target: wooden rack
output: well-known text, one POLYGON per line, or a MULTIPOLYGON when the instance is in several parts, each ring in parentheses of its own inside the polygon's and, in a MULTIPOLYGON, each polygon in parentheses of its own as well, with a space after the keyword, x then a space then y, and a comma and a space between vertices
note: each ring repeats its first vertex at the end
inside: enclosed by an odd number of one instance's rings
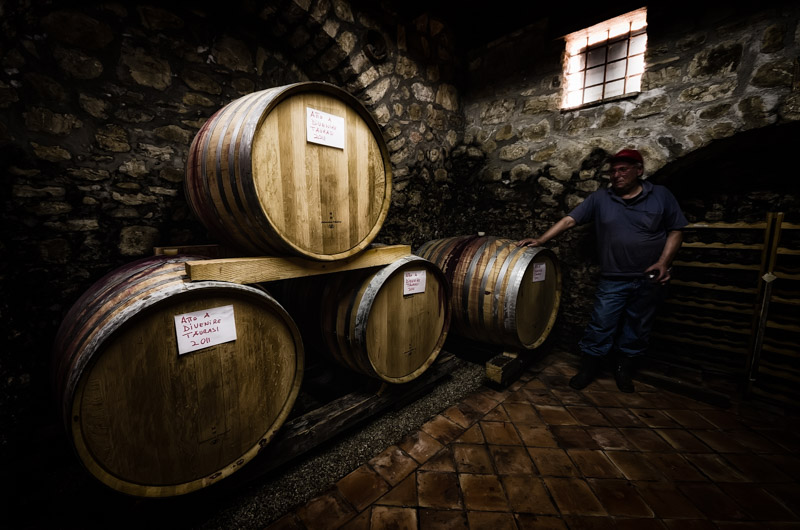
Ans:
POLYGON ((695 223, 687 226, 687 230, 717 238, 727 232, 727 239, 738 232, 749 235, 750 242, 690 241, 684 243, 676 261, 672 292, 657 320, 654 336, 666 349, 656 348, 656 354, 668 361, 695 367, 706 373, 725 378, 742 388, 745 396, 755 396, 784 403, 800 404, 800 394, 791 390, 800 380, 798 341, 786 335, 800 332, 799 309, 788 315, 783 307, 800 307, 800 292, 783 289, 776 291, 772 287, 800 280, 800 270, 789 267, 781 268, 781 263, 796 259, 800 254, 796 240, 789 239, 787 244, 780 244, 782 231, 800 229, 800 225, 785 222, 783 213, 768 213, 764 222, 744 223, 695 223), (703 273, 715 275, 713 280, 695 278, 703 273), (744 259, 750 253, 756 254, 752 260, 744 259), (709 259, 704 258, 711 253, 715 255, 709 259), (771 308, 780 303, 781 309, 771 308))

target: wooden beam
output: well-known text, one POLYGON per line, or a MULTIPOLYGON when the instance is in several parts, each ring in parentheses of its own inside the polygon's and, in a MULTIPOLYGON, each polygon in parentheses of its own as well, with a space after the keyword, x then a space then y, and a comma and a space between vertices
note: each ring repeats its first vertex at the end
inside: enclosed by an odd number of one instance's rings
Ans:
POLYGON ((300 277, 317 275, 377 266, 387 265, 411 253, 409 245, 393 245, 372 248, 364 251, 353 257, 341 260, 328 262, 320 262, 294 257, 258 257, 217 259, 186 262, 186 271, 191 281, 223 281, 243 284, 265 282, 300 277))

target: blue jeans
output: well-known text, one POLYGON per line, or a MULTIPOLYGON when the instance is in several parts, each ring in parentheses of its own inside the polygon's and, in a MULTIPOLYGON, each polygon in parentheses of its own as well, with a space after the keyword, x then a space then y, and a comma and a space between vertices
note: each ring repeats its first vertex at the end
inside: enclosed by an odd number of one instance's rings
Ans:
POLYGON ((584 354, 595 356, 607 356, 613 349, 619 352, 621 357, 635 357, 641 355, 647 350, 656 312, 666 290, 664 285, 651 282, 643 277, 630 280, 617 280, 601 279, 597 286, 595 303, 591 319, 579 344, 580 348, 584 354))

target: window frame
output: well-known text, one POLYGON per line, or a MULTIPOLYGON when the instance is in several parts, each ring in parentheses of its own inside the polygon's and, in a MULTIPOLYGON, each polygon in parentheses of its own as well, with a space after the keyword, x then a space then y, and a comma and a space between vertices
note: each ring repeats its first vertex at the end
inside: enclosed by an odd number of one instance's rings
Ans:
POLYGON ((645 56, 647 48, 647 9, 644 7, 605 21, 588 28, 564 36, 566 43, 563 59, 562 77, 563 85, 561 111, 569 111, 636 96, 641 92, 641 80, 646 68, 645 56), (614 45, 625 42, 625 55, 616 55, 609 60, 609 52, 614 45), (624 69, 623 73, 609 79, 609 67, 623 63, 624 69), (601 61, 591 62, 591 53, 603 50, 601 61), (598 80, 588 78, 591 70, 600 70, 602 77, 598 80), (600 90, 599 94, 590 93, 592 98, 588 102, 586 96, 589 89, 600 90), (622 81, 621 91, 615 86, 610 94, 608 86, 622 81), (635 39, 639 39, 641 44, 631 52, 635 39), (635 73, 629 74, 632 64, 636 67, 638 62, 638 67, 635 73), (575 95, 579 95, 580 103, 573 99, 575 95), (627 23, 627 30, 621 29, 627 23), (637 83, 630 87, 631 82, 637 83))

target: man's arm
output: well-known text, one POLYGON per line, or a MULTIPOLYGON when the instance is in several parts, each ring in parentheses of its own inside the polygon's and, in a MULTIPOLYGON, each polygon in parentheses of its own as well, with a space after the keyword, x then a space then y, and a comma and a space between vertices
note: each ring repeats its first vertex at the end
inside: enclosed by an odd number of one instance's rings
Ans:
POLYGON ((577 224, 574 218, 568 215, 567 215, 553 225, 543 234, 538 238, 527 238, 517 242, 517 246, 528 246, 535 247, 540 246, 563 232, 573 227, 577 224))
POLYGON ((645 272, 656 271, 657 274, 653 281, 665 283, 671 278, 669 267, 682 244, 682 232, 679 230, 673 230, 668 232, 666 242, 658 261, 649 267, 645 272))

